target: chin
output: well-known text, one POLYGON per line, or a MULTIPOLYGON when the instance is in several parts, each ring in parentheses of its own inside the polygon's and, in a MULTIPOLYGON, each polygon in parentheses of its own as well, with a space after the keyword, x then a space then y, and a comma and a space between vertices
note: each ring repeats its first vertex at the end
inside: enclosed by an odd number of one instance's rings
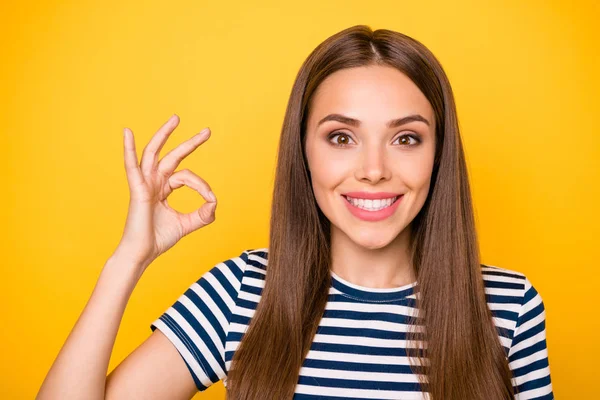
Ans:
POLYGON ((384 248, 390 243, 388 242, 389 243, 377 244, 369 243, 365 244, 361 244, 359 243, 360 246, 368 250, 376 250, 384 248))
POLYGON ((383 248, 387 246, 392 242, 394 238, 386 235, 381 234, 375 235, 366 232, 362 235, 357 237, 356 235, 349 235, 350 239, 359 246, 369 250, 375 250, 383 248))

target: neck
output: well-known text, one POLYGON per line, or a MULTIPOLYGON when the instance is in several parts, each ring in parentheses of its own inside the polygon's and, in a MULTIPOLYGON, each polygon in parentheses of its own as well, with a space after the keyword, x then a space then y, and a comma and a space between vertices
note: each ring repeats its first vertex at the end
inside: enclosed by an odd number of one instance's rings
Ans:
POLYGON ((410 261, 409 250, 410 234, 410 225, 386 246, 375 249, 366 248, 355 242, 346 234, 332 225, 331 236, 331 254, 332 258, 331 269, 334 273, 346 280, 357 285, 373 288, 392 288, 406 285, 416 281, 415 271, 410 261))

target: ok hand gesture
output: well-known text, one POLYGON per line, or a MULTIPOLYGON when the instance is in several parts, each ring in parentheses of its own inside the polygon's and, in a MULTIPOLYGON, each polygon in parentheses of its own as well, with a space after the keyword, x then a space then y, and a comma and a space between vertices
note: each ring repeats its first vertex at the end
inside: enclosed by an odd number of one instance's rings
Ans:
POLYGON ((170 248, 184 236, 202 227, 211 223, 215 220, 216 199, 208 183, 191 171, 186 169, 174 172, 182 160, 210 137, 210 129, 206 128, 196 135, 181 144, 159 160, 159 154, 170 135, 178 125, 179 117, 174 114, 156 133, 144 149, 141 161, 138 165, 134 138, 132 131, 127 128, 124 129, 124 160, 130 195, 129 208, 123 235, 115 253, 137 264, 144 269, 156 258, 170 248), (185 185, 198 191, 207 202, 194 212, 183 214, 171 208, 166 199, 176 189, 185 185))

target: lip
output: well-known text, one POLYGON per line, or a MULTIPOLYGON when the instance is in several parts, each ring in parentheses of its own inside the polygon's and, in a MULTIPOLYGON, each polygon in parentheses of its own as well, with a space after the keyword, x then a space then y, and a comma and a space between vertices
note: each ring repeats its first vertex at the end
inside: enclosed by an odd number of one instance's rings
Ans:
POLYGON ((381 199, 390 198, 401 195, 400 193, 384 192, 368 192, 359 191, 355 192, 342 193, 343 195, 355 198, 366 199, 381 199))
MULTIPOLYGON (((367 221, 379 221, 387 218, 394 214, 400 203, 404 195, 399 195, 398 199, 390 206, 383 209, 377 211, 373 211, 365 210, 355 206, 351 203, 345 198, 346 195, 352 197, 352 193, 356 194, 359 193, 363 193, 359 196, 364 196, 364 192, 353 192, 339 196, 346 205, 351 213, 358 218, 367 221)), ((395 197, 396 195, 392 193, 385 193, 385 196, 374 198, 384 198, 395 197)), ((382 192, 371 194, 372 195, 380 196, 382 192)), ((359 197, 362 198, 369 198, 367 197, 359 197)))

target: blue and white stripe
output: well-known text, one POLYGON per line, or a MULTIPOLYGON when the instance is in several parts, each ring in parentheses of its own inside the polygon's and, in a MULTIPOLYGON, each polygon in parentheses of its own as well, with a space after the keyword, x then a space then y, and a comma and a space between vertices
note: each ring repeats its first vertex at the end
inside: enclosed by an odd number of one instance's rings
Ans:
MULTIPOLYGON (((298 400, 397 399, 424 399, 416 373, 410 367, 406 352, 407 347, 408 317, 418 315, 415 303, 419 285, 412 284, 390 289, 376 289, 357 286, 332 273, 332 283, 327 304, 313 343, 300 371, 294 398, 298 400)), ((226 377, 234 354, 253 316, 264 286, 268 252, 267 248, 244 251, 238 256, 217 264, 190 286, 150 327, 153 331, 157 328, 167 336, 180 353, 200 392, 222 379, 226 387, 226 377)), ((514 399, 553 399, 545 332, 545 313, 542 299, 529 280, 521 273, 494 266, 482 265, 486 296, 501 343, 504 348, 514 376, 512 382, 517 393, 514 399)), ((424 374, 428 365, 422 365, 416 372, 424 374)))

